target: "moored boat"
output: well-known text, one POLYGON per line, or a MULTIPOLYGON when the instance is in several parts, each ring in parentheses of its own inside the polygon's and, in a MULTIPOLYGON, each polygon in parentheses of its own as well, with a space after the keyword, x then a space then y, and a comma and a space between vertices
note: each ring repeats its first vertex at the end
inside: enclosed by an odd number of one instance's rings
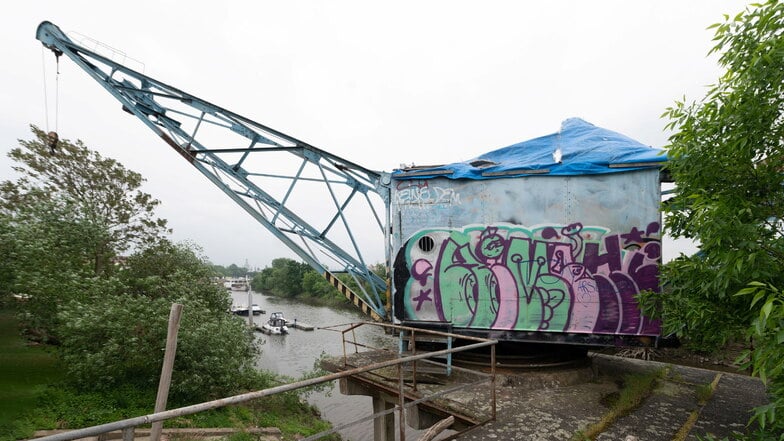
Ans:
MULTIPOLYGON (((232 305, 230 311, 232 313, 236 315, 244 316, 248 316, 249 312, 248 306, 243 304, 238 305, 232 305)), ((250 310, 253 315, 258 315, 267 313, 257 304, 252 304, 250 310)))
POLYGON ((282 312, 272 312, 270 316, 269 320, 262 325, 259 329, 262 332, 266 334, 277 335, 287 334, 288 332, 287 321, 284 317, 282 312))
POLYGON ((231 290, 234 291, 247 291, 248 289, 248 284, 244 282, 233 282, 235 283, 231 283, 231 290))
POLYGON ((241 278, 227 278, 229 277, 223 279, 223 285, 227 290, 232 291, 249 291, 250 287, 249 281, 247 277, 241 278))

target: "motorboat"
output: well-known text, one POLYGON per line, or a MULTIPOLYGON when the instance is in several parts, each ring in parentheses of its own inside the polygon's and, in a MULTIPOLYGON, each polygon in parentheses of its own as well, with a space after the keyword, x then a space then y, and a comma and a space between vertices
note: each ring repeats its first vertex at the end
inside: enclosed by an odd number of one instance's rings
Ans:
POLYGON ((230 311, 233 314, 241 316, 248 316, 248 309, 247 305, 232 305, 230 311))
POLYGON ((231 283, 231 290, 234 291, 247 291, 249 288, 247 283, 245 282, 233 282, 235 283, 231 283))
MULTIPOLYGON (((248 306, 244 304, 238 305, 232 305, 230 310, 233 314, 241 316, 248 316, 249 312, 248 306)), ((252 304, 250 310, 253 315, 260 315, 267 313, 257 304, 252 304)))
POLYGON ((288 332, 287 321, 284 317, 282 312, 272 312, 267 322, 264 323, 260 329, 260 331, 266 334, 277 335, 287 334, 288 332))

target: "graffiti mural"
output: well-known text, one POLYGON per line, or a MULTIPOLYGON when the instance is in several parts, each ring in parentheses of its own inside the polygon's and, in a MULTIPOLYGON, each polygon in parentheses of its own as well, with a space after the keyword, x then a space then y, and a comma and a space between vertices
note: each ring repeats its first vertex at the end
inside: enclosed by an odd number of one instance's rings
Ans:
POLYGON ((400 250, 394 266, 397 307, 407 320, 451 322, 456 327, 486 328, 512 330, 655 335, 659 334, 659 324, 641 315, 634 296, 642 290, 658 291, 658 265, 661 255, 659 223, 655 222, 623 232, 614 232, 602 227, 584 226, 580 223, 526 227, 514 225, 474 226, 457 229, 433 229, 418 231, 400 250))

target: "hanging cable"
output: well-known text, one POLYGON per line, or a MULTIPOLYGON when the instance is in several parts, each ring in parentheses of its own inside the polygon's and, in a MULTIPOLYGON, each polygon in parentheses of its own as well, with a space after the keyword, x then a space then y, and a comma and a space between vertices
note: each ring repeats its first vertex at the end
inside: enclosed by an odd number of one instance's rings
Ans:
MULTIPOLYGON (((59 139, 58 131, 59 129, 59 78, 60 74, 59 69, 59 65, 60 53, 55 52, 56 62, 55 91, 55 126, 53 131, 48 131, 47 136, 47 144, 50 149, 51 154, 55 155, 59 139)), ((47 110, 47 127, 48 125, 48 108, 47 110)))
POLYGON ((59 62, 60 56, 56 54, 56 75, 55 80, 56 84, 55 97, 55 132, 59 131, 59 79, 60 75, 59 68, 59 62))
POLYGON ((49 129, 48 101, 46 81, 47 82, 45 55, 45 49, 42 45, 42 56, 43 86, 44 109, 45 113, 45 129, 48 133, 49 129))

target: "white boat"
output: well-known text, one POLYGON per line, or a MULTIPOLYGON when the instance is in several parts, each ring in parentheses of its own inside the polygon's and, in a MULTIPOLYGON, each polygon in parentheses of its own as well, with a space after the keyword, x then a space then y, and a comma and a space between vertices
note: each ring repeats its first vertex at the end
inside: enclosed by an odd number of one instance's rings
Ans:
POLYGON ((279 335, 288 333, 287 321, 284 317, 282 312, 272 312, 269 319, 266 323, 264 323, 260 329, 260 331, 266 334, 279 335))
POLYGON ((235 282, 231 284, 231 290, 234 291, 246 291, 250 288, 248 288, 248 284, 244 282, 235 282))
MULTIPOLYGON (((247 305, 242 304, 240 305, 231 305, 231 313, 242 316, 248 316, 248 309, 247 305)), ((252 314, 255 315, 265 314, 266 312, 257 304, 252 304, 251 307, 252 314)))
POLYGON ((247 305, 232 305, 230 311, 233 314, 243 316, 248 316, 248 309, 247 305))
POLYGON ((223 284, 226 289, 232 291, 249 291, 249 280, 246 278, 223 278, 223 284))

